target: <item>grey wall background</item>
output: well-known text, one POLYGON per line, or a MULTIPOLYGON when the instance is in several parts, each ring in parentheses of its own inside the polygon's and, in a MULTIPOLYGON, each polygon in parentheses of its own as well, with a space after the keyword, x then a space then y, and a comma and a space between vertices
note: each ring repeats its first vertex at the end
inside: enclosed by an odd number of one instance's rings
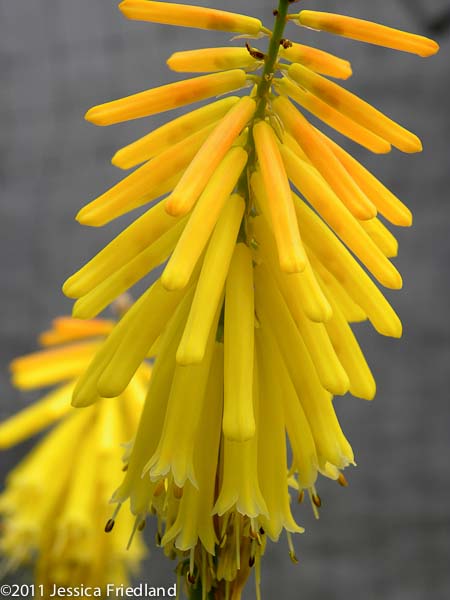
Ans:
MULTIPOLYGON (((347 598, 403 600, 442 599, 450 597, 449 373, 450 369, 449 268, 450 253, 449 214, 450 165, 449 62, 449 37, 441 34, 441 54, 428 60, 303 31, 291 25, 288 35, 297 40, 309 40, 352 60, 355 73, 349 87, 423 137, 425 152, 421 155, 368 156, 364 151, 346 144, 412 208, 415 216, 415 229, 398 231, 401 253, 396 262, 404 276, 404 291, 388 295, 403 318, 405 333, 401 342, 380 338, 366 324, 357 328, 378 382, 378 398, 371 404, 348 397, 335 400, 345 429, 352 442, 359 466, 348 473, 350 488, 344 489, 324 481, 319 488, 324 504, 321 520, 315 523, 306 504, 297 515, 308 531, 296 541, 301 566, 291 566, 284 542, 269 550, 263 570, 264 598, 342 599, 347 598)), ((56 314, 70 312, 70 302, 59 292, 62 281, 123 227, 126 220, 111 227, 91 230, 74 223, 74 216, 81 206, 118 180, 120 175, 108 162, 115 149, 155 126, 167 116, 101 129, 83 122, 82 115, 89 106, 178 78, 165 69, 164 59, 175 50, 227 43, 227 35, 127 22, 109 0, 1 0, 0 5, 0 134, 2 203, 0 249, 2 291, 0 299, 2 386, 1 417, 25 406, 31 398, 10 389, 6 365, 11 358, 34 349, 36 336, 56 314)), ((303 7, 340 11, 426 34, 425 25, 449 8, 449 0, 307 1, 303 7)), ((254 13, 270 24, 275 0, 203 1, 204 5, 254 13)), ((167 566, 158 552, 153 550, 143 577, 158 585, 172 583, 171 565, 167 566)), ((3 472, 32 445, 26 442, 18 449, 1 455, 3 472)))

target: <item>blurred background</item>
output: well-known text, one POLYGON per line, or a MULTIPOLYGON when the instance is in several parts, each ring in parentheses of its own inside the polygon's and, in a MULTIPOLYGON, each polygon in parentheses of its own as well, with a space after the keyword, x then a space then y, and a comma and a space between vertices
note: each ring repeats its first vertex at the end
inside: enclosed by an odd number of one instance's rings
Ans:
MULTIPOLYGON (((450 555, 450 407, 448 391, 450 380, 450 265, 449 203, 450 173, 449 50, 450 0, 382 0, 374 2, 323 0, 306 0, 296 7, 343 12, 438 38, 441 54, 427 60, 289 26, 286 37, 321 47, 353 61, 354 76, 347 86, 420 136, 424 144, 424 154, 373 156, 342 138, 338 139, 414 210, 414 229, 397 231, 401 251, 396 263, 404 277, 404 291, 387 295, 405 322, 402 341, 383 339, 363 323, 356 329, 378 383, 377 400, 372 404, 346 396, 335 401, 345 431, 354 447, 358 467, 346 473, 351 485, 346 490, 329 481, 318 483, 323 502, 320 521, 314 521, 308 505, 301 506, 296 515, 307 531, 295 541, 301 565, 291 565, 285 541, 269 549, 263 567, 264 598, 344 599, 349 598, 402 600, 445 599, 450 597, 449 559, 450 555)), ((115 150, 165 121, 171 114, 103 129, 84 123, 82 116, 89 106, 178 79, 167 70, 165 60, 173 51, 227 43, 229 35, 125 21, 109 0, 18 0, 0 3, 0 149, 2 293, 0 297, 1 359, 1 418, 27 405, 33 396, 16 393, 10 386, 7 366, 12 357, 33 351, 37 334, 57 315, 70 313, 71 304, 60 292, 62 282, 125 226, 126 220, 95 231, 78 225, 73 219, 80 207, 120 179, 121 174, 108 163, 115 150)), ((270 25, 276 0, 203 0, 203 5, 254 14, 270 25)), ((174 582, 172 567, 153 549, 140 580, 168 586, 174 582)), ((31 446, 30 441, 1 455, 3 475, 31 446)), ((246 598, 255 598, 251 585, 246 598)), ((17 581, 20 574, 7 578, 17 581)))

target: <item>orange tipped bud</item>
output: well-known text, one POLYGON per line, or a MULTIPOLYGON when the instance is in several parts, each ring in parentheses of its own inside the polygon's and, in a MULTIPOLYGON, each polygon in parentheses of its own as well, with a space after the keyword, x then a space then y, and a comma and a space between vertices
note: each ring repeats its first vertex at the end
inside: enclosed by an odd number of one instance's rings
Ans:
POLYGON ((125 0, 119 4, 119 8, 126 18, 131 19, 185 27, 191 27, 200 29, 225 31, 253 35, 258 35, 262 30, 262 24, 260 20, 249 16, 204 7, 143 0, 125 0))
POLYGON ((435 41, 425 37, 413 34, 368 21, 337 14, 305 10, 300 12, 298 19, 300 25, 332 33, 356 40, 415 54, 422 57, 427 57, 436 54, 440 47, 435 41))
POLYGON ((292 62, 298 62, 321 74, 341 79, 348 79, 352 74, 352 70, 350 62, 327 52, 305 45, 294 43, 288 48, 280 48, 280 55, 284 58, 292 62))
POLYGON ((85 119, 97 125, 104 126, 153 115, 242 88, 246 85, 246 72, 236 69, 219 73, 202 76, 165 85, 93 107, 85 114, 85 119))

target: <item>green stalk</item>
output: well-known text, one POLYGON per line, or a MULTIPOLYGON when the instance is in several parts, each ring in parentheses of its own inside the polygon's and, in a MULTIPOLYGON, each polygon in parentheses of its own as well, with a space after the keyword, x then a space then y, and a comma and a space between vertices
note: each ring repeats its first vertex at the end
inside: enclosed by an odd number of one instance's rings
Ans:
POLYGON ((279 52, 281 39, 282 41, 288 13, 289 0, 279 0, 277 14, 268 50, 262 77, 257 89, 258 106, 255 115, 255 119, 264 118, 268 95, 272 81, 279 52))

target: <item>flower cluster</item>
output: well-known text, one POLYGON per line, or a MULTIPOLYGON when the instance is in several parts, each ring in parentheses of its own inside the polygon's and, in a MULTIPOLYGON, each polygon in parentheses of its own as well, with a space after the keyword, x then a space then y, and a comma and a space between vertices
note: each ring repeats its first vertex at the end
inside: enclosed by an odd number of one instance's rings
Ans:
POLYGON ((113 300, 162 264, 162 275, 142 295, 112 331, 76 385, 72 402, 79 407, 122 394, 147 355, 156 356, 151 382, 124 479, 113 497, 119 505, 129 498, 138 523, 144 523, 147 513, 158 516, 159 542, 168 556, 180 558, 179 572, 185 576, 192 596, 238 599, 251 567, 259 564, 267 538, 277 541, 283 530, 287 530, 291 555, 295 559, 290 534, 302 530, 291 514, 289 488, 309 493, 315 510, 321 503, 314 486, 319 472, 346 485, 342 470, 355 460, 335 413, 332 397, 349 392, 365 400, 375 397, 375 381, 349 324, 367 319, 381 335, 401 337, 401 322, 370 275, 386 288, 401 289, 402 278, 390 259, 397 254, 397 241, 384 222, 403 227, 411 225, 412 215, 406 206, 349 154, 307 120, 306 111, 374 153, 388 153, 392 147, 410 153, 422 150, 419 138, 334 81, 351 77, 350 62, 330 54, 286 39, 284 31, 287 22, 425 56, 437 53, 438 45, 429 39, 349 17, 309 11, 288 15, 288 0, 280 0, 272 32, 255 18, 202 7, 144 0, 124 0, 119 7, 126 18, 171 25, 234 32, 240 38, 268 40, 267 49, 246 45, 177 52, 167 60, 171 70, 201 74, 89 109, 86 120, 102 126, 153 115, 210 98, 221 98, 169 122, 115 153, 113 164, 122 169, 138 168, 81 210, 76 218, 84 225, 101 226, 137 208, 152 203, 150 208, 64 284, 65 295, 75 299, 74 317, 94 318, 113 300), (293 458, 288 465, 286 434, 293 458))
POLYGON ((77 378, 87 366, 105 337, 114 327, 114 322, 103 320, 79 321, 66 317, 55 319, 52 329, 41 336, 42 350, 15 360, 11 366, 14 385, 23 391, 57 385, 36 403, 0 424, 0 449, 8 448, 56 423, 54 427, 8 476, 5 490, 0 496, 0 512, 2 516, 0 547, 7 571, 30 563, 34 568, 36 581, 48 594, 53 585, 66 587, 89 586, 104 587, 108 584, 127 584, 129 571, 136 571, 144 552, 143 543, 138 539, 128 553, 126 549, 133 522, 131 515, 126 515, 112 536, 106 536, 102 529, 110 511, 109 502, 111 491, 120 482, 121 444, 128 443, 134 434, 150 376, 149 367, 143 364, 117 402, 101 401, 89 410, 76 412, 71 406, 71 395, 77 378))

